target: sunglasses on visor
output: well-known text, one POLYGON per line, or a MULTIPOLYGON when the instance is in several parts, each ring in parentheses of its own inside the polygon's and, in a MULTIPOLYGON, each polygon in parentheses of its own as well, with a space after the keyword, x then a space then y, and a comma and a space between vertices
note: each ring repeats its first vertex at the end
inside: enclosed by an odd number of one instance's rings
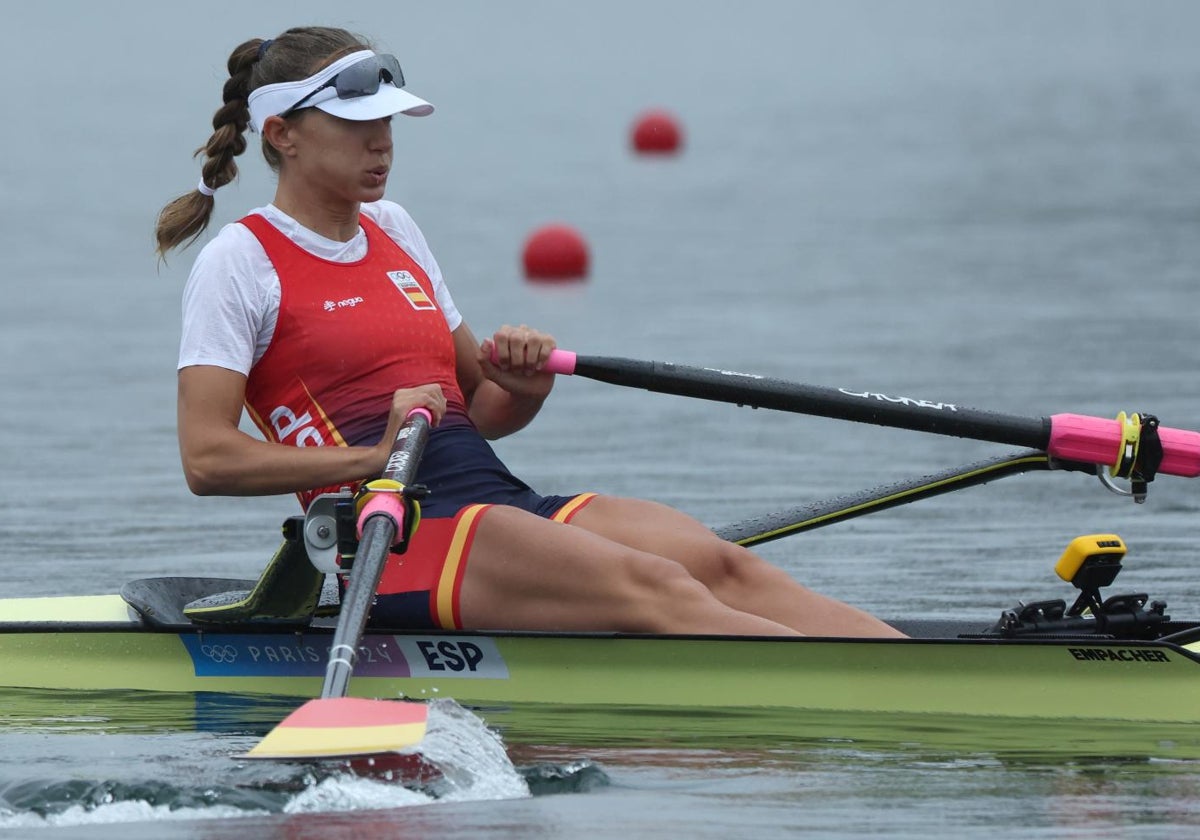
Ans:
POLYGON ((333 86, 339 99, 349 99, 373 95, 378 92, 381 81, 391 83, 398 88, 404 87, 404 77, 397 59, 392 54, 377 54, 364 59, 345 68, 328 81, 307 94, 279 115, 285 118, 301 108, 318 93, 333 86))

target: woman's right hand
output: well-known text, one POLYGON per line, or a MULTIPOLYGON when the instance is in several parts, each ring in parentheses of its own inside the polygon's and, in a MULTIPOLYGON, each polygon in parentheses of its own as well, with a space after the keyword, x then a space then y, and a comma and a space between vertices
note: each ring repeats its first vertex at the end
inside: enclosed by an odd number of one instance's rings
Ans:
POLYGON ((446 398, 439 384, 428 384, 411 388, 396 390, 393 394, 387 429, 381 440, 375 447, 379 456, 379 468, 376 473, 381 472, 386 465, 394 441, 409 413, 415 408, 426 408, 432 416, 431 426, 437 427, 446 410, 446 398))

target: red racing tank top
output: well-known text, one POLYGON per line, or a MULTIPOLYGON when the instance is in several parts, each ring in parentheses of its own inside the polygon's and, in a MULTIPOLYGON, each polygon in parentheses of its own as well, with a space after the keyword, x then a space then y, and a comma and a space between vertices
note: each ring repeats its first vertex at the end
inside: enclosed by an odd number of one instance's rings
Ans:
MULTIPOLYGON (((245 402, 249 415, 267 440, 295 446, 363 445, 375 444, 385 431, 394 390, 433 382, 441 385, 447 400, 447 413, 466 414, 466 404, 457 382, 453 339, 426 272, 372 220, 359 216, 369 244, 364 259, 348 263, 329 261, 306 252, 259 214, 251 214, 240 220, 259 240, 279 276, 280 302, 277 322, 269 348, 248 374, 245 402)), ((339 488, 312 489, 298 494, 304 508, 317 494, 339 488)))

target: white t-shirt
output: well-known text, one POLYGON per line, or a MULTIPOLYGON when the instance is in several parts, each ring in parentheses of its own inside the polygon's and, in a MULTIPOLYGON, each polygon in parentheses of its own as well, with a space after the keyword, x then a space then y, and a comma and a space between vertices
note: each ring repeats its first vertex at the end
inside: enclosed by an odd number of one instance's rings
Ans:
MULTIPOLYGON (((280 279, 260 242, 247 227, 236 222, 224 226, 198 255, 192 267, 182 298, 183 319, 178 369, 194 365, 214 365, 247 375, 269 347, 277 320, 280 301, 280 279)), ((452 332, 463 322, 445 284, 438 265, 416 223, 402 207, 388 200, 361 205, 361 212, 381 227, 427 274, 433 286, 437 302, 452 332)), ((301 248, 322 259, 338 262, 352 262, 362 259, 367 253, 367 238, 361 227, 348 243, 329 239, 309 230, 271 204, 251 211, 263 216, 301 248)))

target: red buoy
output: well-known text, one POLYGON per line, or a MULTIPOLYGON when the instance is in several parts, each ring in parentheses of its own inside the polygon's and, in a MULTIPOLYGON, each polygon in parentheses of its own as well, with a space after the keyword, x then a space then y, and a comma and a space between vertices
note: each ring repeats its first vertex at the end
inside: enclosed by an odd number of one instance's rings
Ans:
POLYGON ((663 110, 652 110, 644 113, 635 121, 631 137, 632 148, 639 154, 651 154, 670 155, 678 152, 682 144, 682 131, 674 116, 663 110))
POLYGON ((528 279, 544 281, 561 281, 582 279, 587 276, 589 260, 588 249, 581 235, 572 227, 562 224, 550 224, 535 230, 526 241, 523 254, 525 272, 528 279))

